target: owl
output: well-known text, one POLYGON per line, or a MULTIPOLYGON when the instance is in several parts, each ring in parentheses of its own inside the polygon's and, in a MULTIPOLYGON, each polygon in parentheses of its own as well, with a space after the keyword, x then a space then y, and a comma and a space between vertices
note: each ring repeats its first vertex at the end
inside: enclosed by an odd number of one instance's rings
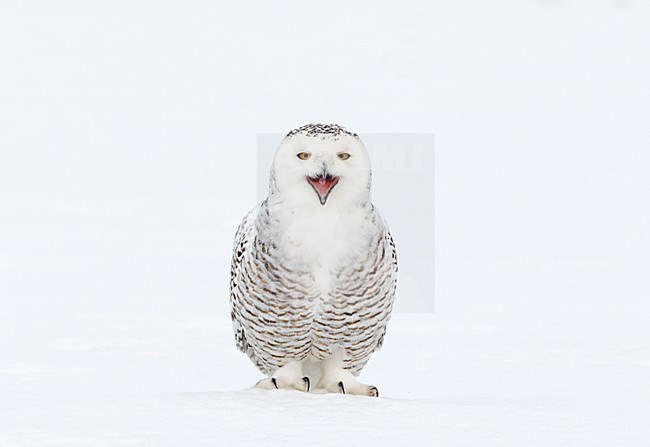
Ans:
POLYGON ((277 149, 271 168, 268 197, 244 217, 236 232, 231 266, 230 307, 237 348, 246 354, 265 376, 256 386, 267 389, 326 390, 330 392, 372 396, 379 396, 377 387, 357 382, 357 377, 373 352, 382 347, 395 297, 398 271, 395 245, 384 219, 371 200, 371 170, 368 152, 357 134, 335 124, 309 124, 290 131, 277 149))

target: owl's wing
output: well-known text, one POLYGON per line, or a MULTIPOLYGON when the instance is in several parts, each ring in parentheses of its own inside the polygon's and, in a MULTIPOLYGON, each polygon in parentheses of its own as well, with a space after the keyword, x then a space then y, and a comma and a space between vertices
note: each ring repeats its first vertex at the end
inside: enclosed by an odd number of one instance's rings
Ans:
POLYGON ((382 346, 395 299, 398 267, 395 243, 378 211, 371 216, 372 223, 380 230, 372 242, 372 246, 367 256, 362 256, 349 263, 337 276, 336 284, 331 293, 331 304, 327 308, 322 322, 317 319, 315 344, 316 348, 322 347, 324 352, 327 346, 342 346, 346 353, 344 365, 355 374, 361 370, 369 359, 371 354, 382 346))
POLYGON ((310 272, 295 265, 286 265, 278 260, 274 253, 277 248, 264 232, 268 225, 268 209, 264 202, 244 218, 237 233, 234 245, 231 272, 230 299, 233 327, 238 348, 250 358, 260 371, 266 374, 282 366, 288 358, 301 359, 307 357, 310 347, 310 321, 312 317, 312 304, 316 298, 317 290, 305 283, 305 279, 311 277, 310 272))
POLYGON ((391 234, 387 227, 386 228, 383 238, 385 247, 390 256, 390 269, 387 269, 387 275, 389 276, 391 284, 384 290, 385 296, 385 302, 390 303, 387 307, 387 317, 383 324, 381 334, 373 350, 373 352, 381 348, 383 344, 388 322, 392 308, 396 293, 397 279, 398 270, 397 253, 395 243, 391 234))
POLYGON ((231 264, 230 293, 231 318, 235 335, 237 348, 241 351, 250 355, 252 347, 246 338, 242 319, 243 293, 241 281, 241 276, 244 272, 244 260, 247 253, 251 248, 255 238, 255 219, 258 213, 259 205, 248 213, 243 219, 238 227, 234 240, 231 264))
POLYGON ((398 269, 397 254, 395 243, 391 234, 389 230, 386 228, 385 238, 390 248, 391 256, 391 264, 393 272, 395 276, 395 281, 396 281, 398 269))

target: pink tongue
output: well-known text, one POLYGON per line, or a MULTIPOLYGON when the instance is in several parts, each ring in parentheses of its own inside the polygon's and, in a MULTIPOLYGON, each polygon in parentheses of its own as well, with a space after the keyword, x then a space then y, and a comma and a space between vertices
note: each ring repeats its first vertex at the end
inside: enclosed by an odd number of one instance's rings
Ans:
POLYGON ((318 179, 318 180, 314 185, 318 192, 321 196, 325 196, 332 186, 333 180, 328 180, 322 177, 318 179))

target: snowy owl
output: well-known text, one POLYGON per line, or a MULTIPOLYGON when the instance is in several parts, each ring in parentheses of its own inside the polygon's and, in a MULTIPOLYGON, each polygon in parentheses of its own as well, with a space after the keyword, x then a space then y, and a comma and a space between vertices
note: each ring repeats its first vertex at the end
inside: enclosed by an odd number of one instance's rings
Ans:
POLYGON ((371 201, 371 172, 368 154, 358 135, 336 124, 309 124, 288 132, 275 154, 270 175, 269 196, 245 216, 236 233, 231 268, 230 294, 231 314, 237 345, 267 377, 257 383, 257 387, 301 390, 322 389, 332 392, 374 396, 379 394, 376 387, 358 382, 356 377, 374 352, 382 346, 395 296, 397 277, 397 262, 395 246, 384 219, 371 201))

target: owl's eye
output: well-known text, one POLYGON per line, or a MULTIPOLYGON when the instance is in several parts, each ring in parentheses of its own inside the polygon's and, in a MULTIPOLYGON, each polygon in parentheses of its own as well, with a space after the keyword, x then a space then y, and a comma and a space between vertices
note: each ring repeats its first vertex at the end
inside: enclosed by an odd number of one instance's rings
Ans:
POLYGON ((342 152, 337 154, 340 159, 342 160, 346 160, 350 158, 350 154, 345 152, 342 152))
POLYGON ((302 160, 307 160, 311 157, 311 153, 305 152, 301 152, 297 154, 298 158, 302 160))

